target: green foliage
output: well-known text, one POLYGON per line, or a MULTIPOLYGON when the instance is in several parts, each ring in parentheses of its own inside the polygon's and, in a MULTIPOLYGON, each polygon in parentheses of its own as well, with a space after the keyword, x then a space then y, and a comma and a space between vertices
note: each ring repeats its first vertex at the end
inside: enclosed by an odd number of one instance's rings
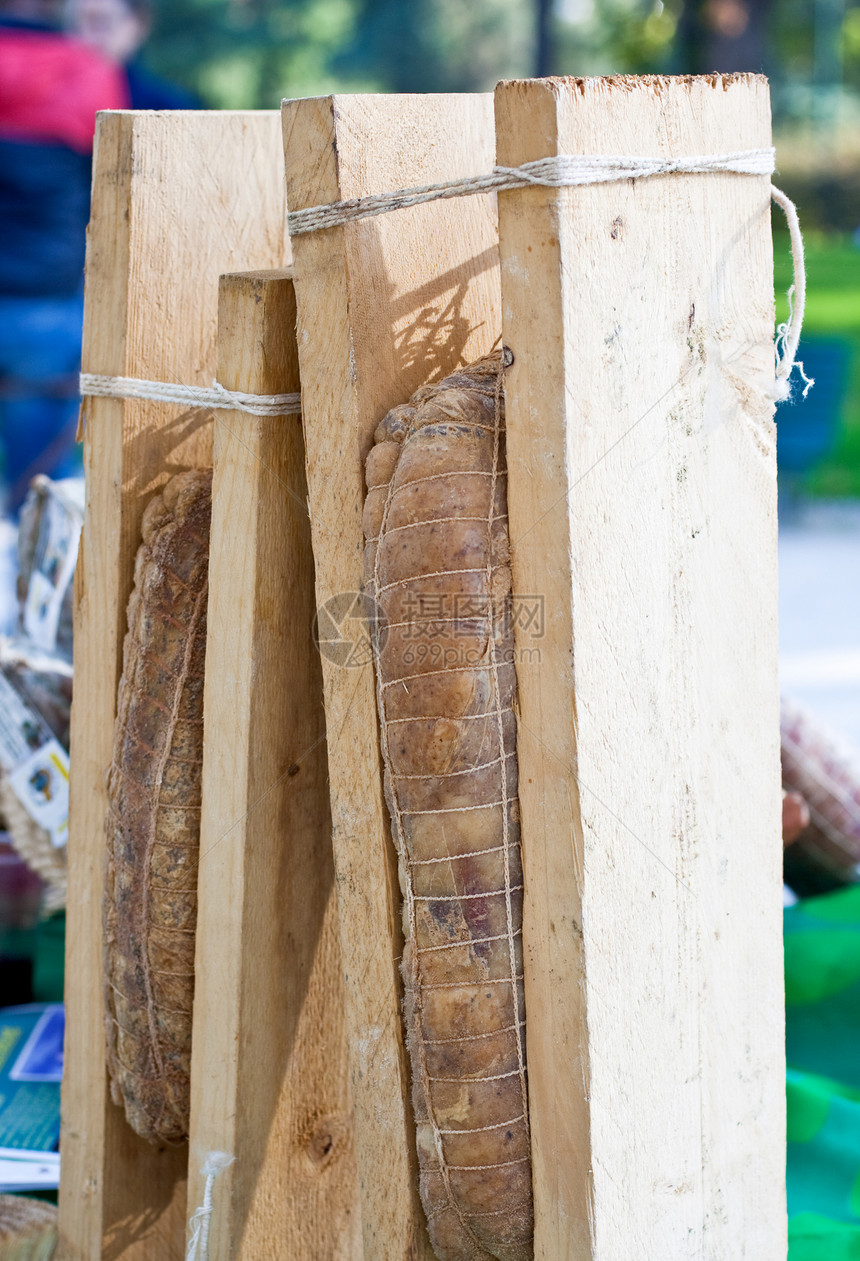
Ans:
POLYGON ((852 65, 860 63, 860 8, 852 8, 845 13, 842 24, 842 51, 845 62, 852 65))
MULTIPOLYGON (((315 94, 333 90, 468 91, 491 89, 497 79, 533 73, 538 0, 170 0, 155 0, 159 17, 146 57, 153 69, 198 91, 215 107, 272 107, 282 95, 315 94)), ((686 69, 679 47, 679 25, 695 0, 553 0, 551 71, 561 74, 672 72, 686 69)), ((805 0, 781 0, 770 9, 770 60, 777 106, 799 117, 808 106, 809 85, 820 71, 824 4, 811 5, 805 0)), ((846 87, 860 90, 860 0, 850 0, 843 19, 832 18, 826 38, 834 47, 828 64, 842 65, 846 87)))
POLYGON ((779 68, 779 78, 795 82, 808 82, 812 79, 814 64, 814 37, 813 6, 806 0, 780 0, 779 7, 771 23, 771 37, 775 62, 779 68))
POLYGON ((844 81, 847 85, 856 89, 860 88, 860 7, 849 7, 844 15, 841 27, 841 51, 844 81))
POLYGON ((219 108, 275 107, 283 96, 314 95, 336 90, 447 91, 489 90, 502 77, 527 75, 532 68, 532 0, 388 0, 174 0, 160 8, 155 31, 145 57, 152 69, 197 91, 209 105, 219 108))
POLYGON ((369 72, 393 92, 477 91, 491 89, 500 78, 524 76, 530 72, 532 59, 532 6, 528 0, 484 0, 466 4, 461 0, 361 0, 352 40, 334 62, 336 68, 352 74, 369 72))
POLYGON ((356 0, 178 0, 159 10, 155 31, 146 51, 146 62, 157 72, 198 92, 207 104, 217 108, 275 108, 282 97, 318 94, 334 90, 380 90, 380 80, 359 72, 353 75, 333 72, 331 64, 336 55, 352 37, 357 14, 356 0))
MULTIPOLYGON (((847 238, 809 234, 806 241, 806 256, 808 292, 804 329, 805 333, 844 337, 853 346, 847 396, 843 406, 836 448, 810 475, 806 489, 817 495, 841 497, 860 496, 860 250, 847 238)), ((778 321, 785 320, 787 313, 786 291, 791 283, 791 260, 787 237, 780 233, 774 240, 774 263, 778 321)))
POLYGON ((659 73, 668 71, 672 66, 676 33, 684 0, 671 0, 668 4, 660 0, 560 0, 556 10, 554 71, 567 74, 622 73, 659 73))

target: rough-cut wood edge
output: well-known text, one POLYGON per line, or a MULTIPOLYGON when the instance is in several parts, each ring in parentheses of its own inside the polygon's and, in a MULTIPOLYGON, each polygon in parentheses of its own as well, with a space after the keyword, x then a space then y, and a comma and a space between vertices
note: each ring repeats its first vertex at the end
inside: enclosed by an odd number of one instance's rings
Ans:
MULTIPOLYGON (((74 1261, 121 1258, 125 1261, 178 1261, 184 1254, 186 1149, 154 1149, 135 1136, 107 1095, 103 1026, 100 1019, 104 777, 109 762, 125 616, 142 513, 150 497, 173 471, 211 465, 211 433, 205 416, 158 405, 95 399, 87 401, 84 454, 87 488, 86 516, 76 573, 75 670, 77 703, 72 705, 69 870, 66 951, 66 1038, 62 1109, 63 1168, 60 1193, 58 1257, 74 1261)), ((88 240, 83 366, 87 371, 209 384, 214 374, 218 273, 232 266, 282 266, 290 257, 284 238, 277 113, 111 112, 98 117, 93 196, 88 240)))
MULTIPOLYGON (((390 407, 406 400, 417 387, 490 349, 498 333, 497 237, 493 205, 483 197, 437 203, 295 239, 294 250, 305 433, 318 603, 362 588, 363 465, 376 426, 390 407)), ((346 669, 324 656, 323 666, 339 920, 344 963, 365 1256, 386 1261, 414 1261, 431 1256, 420 1204, 398 979, 400 896, 383 795, 373 674, 368 651, 357 667, 346 669)), ((338 96, 283 103, 288 204, 294 210, 365 193, 482 173, 492 165, 492 117, 489 97, 338 96)))
MULTIPOLYGON (((92 1261, 103 1256, 109 1231, 114 1255, 124 1255, 113 1232, 114 1219, 147 1214, 150 1224, 165 1215, 178 1224, 178 1213, 171 1206, 184 1175, 184 1152, 170 1149, 151 1149, 130 1130, 120 1109, 109 1100, 105 1063, 104 1026, 98 995, 102 988, 101 931, 105 797, 104 778, 110 759, 128 588, 121 592, 116 538, 122 515, 124 403, 100 398, 88 406, 84 451, 86 511, 75 576, 74 666, 77 695, 86 697, 86 705, 72 703, 70 758, 76 766, 70 778, 70 824, 66 951, 66 1034, 61 1108, 63 1161, 59 1198, 59 1258, 92 1261)), ((134 127, 131 117, 110 114, 99 119, 94 156, 94 182, 87 254, 88 280, 84 330, 84 357, 94 352, 107 361, 101 370, 122 373, 126 364, 134 127)), ((133 1258, 133 1246, 124 1251, 133 1258)))
POLYGON ((691 87, 692 85, 709 86, 725 91, 736 85, 758 86, 767 90, 768 80, 766 75, 750 72, 714 73, 699 75, 688 74, 674 75, 647 74, 643 75, 625 74, 608 75, 598 77, 569 75, 555 76, 547 78, 528 78, 512 80, 501 80, 497 85, 497 91, 505 92, 514 87, 529 91, 535 86, 542 90, 547 87, 562 90, 571 89, 583 96, 594 90, 595 84, 600 84, 603 90, 632 92, 647 89, 657 92, 670 91, 679 86, 691 87))
MULTIPOLYGON (((768 180, 717 175, 707 177, 708 211, 696 177, 558 192, 536 189, 499 194, 505 340, 516 358, 506 380, 511 532, 515 592, 544 597, 545 630, 537 644, 518 621, 519 757, 526 895, 524 926, 528 1055, 536 1202, 536 1257, 544 1261, 614 1261, 621 1256, 785 1258, 784 1097, 781 1006, 779 792, 775 610, 775 445, 771 409, 762 392, 773 370, 768 180), (688 352, 691 404, 661 405, 651 364, 669 375, 688 352), (668 275, 669 240, 693 205, 703 230, 668 275), (688 292, 698 260, 711 258, 725 289, 688 292), (664 309, 678 305, 677 327, 667 334, 664 309), (620 254, 629 232, 636 256, 620 254), (710 403, 703 437, 701 399, 710 403), (725 303, 725 326, 713 325, 725 303)), ((560 152, 700 153, 769 145, 767 87, 760 75, 502 83, 496 93, 498 162, 509 166, 560 152)))
MULTIPOLYGON (((210 1261, 279 1261, 286 1256, 355 1261, 362 1255, 337 931, 320 662, 310 634, 314 608, 313 567, 300 419, 294 416, 260 419, 234 411, 216 415, 209 618, 205 696, 206 728, 192 1073, 192 1116, 189 1162, 189 1211, 202 1201, 205 1179, 199 1171, 209 1151, 227 1151, 236 1159, 219 1177, 209 1243, 210 1261)), ((218 379, 228 389, 267 394, 299 391, 294 292, 290 272, 254 272, 220 277, 218 379)))

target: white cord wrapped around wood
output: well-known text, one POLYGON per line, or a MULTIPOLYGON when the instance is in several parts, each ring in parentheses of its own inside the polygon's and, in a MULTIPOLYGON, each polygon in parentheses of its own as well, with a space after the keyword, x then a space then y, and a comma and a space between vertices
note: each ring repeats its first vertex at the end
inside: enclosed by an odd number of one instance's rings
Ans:
POLYGON ((357 220, 436 200, 535 186, 559 188, 598 184, 673 174, 735 173, 746 175, 771 175, 775 168, 775 149, 765 148, 720 155, 704 155, 674 159, 603 155, 557 155, 522 164, 515 168, 496 166, 489 174, 342 201, 291 212, 288 217, 290 235, 294 236, 333 227, 357 220))
POLYGON ((143 400, 210 408, 216 410, 236 410, 264 417, 301 413, 301 396, 297 393, 273 395, 259 395, 227 390, 216 381, 209 388, 104 374, 80 373, 80 393, 82 397, 101 397, 143 400))
MULTIPOLYGON (((723 173, 769 177, 775 169, 775 149, 769 147, 717 155, 699 155, 674 159, 615 155, 557 155, 522 164, 515 168, 496 166, 489 174, 367 196, 293 211, 287 216, 291 237, 325 229, 436 200, 537 186, 556 188, 576 187, 671 175, 723 173)), ((775 379, 769 393, 775 402, 790 398, 789 378, 795 365, 804 313, 806 287, 802 237, 795 206, 783 192, 771 184, 771 197, 785 213, 791 240, 795 284, 789 292, 790 313, 787 321, 777 329, 775 379)), ((814 382, 806 376, 801 362, 797 365, 805 384, 804 397, 814 382)))
MULTIPOLYGON (((293 211, 287 216, 291 237, 330 228, 436 200, 536 186, 562 188, 593 185, 670 175, 722 173, 759 176, 771 175, 775 168, 775 150, 771 147, 717 155, 702 155, 672 159, 609 155, 556 155, 511 168, 497 166, 489 174, 362 197, 293 211)), ((80 395, 140 399, 216 409, 238 410, 262 417, 301 413, 301 394, 262 396, 227 390, 216 381, 208 388, 102 374, 80 373, 80 395)), ((783 192, 771 184, 770 195, 785 214, 791 240, 794 280, 789 296, 789 318, 777 329, 775 376, 770 395, 777 402, 791 397, 789 381, 796 359, 805 309, 806 285, 803 243, 796 207, 783 192)), ((804 397, 814 383, 797 364, 805 384, 804 397)))

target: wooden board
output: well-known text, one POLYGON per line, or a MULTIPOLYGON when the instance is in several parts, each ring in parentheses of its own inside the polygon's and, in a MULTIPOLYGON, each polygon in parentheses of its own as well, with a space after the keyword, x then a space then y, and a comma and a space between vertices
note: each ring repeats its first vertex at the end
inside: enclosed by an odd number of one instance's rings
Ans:
MULTIPOLYGON (((405 401, 418 386, 491 349, 500 329, 496 218, 491 199, 485 197, 435 203, 293 239, 309 496, 318 600, 340 629, 341 642, 323 645, 323 666, 339 922, 344 963, 364 1247, 367 1261, 409 1261, 431 1256, 418 1196, 414 1132, 400 1008, 400 896, 382 789, 374 683, 366 630, 354 598, 362 589, 364 462, 376 426, 391 406, 405 401)), ((340 96, 284 103, 284 133, 288 204, 296 210, 326 202, 485 172, 493 162, 492 102, 488 96, 340 96)))
MULTIPOLYGON (((261 419, 238 412, 218 412, 215 419, 213 503, 205 696, 205 728, 189 1164, 189 1205, 202 1204, 205 1180, 200 1171, 209 1151, 226 1151, 236 1158, 217 1181, 209 1248, 209 1261, 279 1261, 287 1257, 358 1261, 361 1245, 335 900, 320 659, 312 638, 314 580, 300 416, 261 419)), ((260 394, 296 392, 299 388, 293 284, 288 272, 227 275, 221 279, 217 379, 228 389, 260 394)))
MULTIPOLYGON (((518 744, 526 890, 524 935, 527 1030, 536 1202, 536 1256, 544 1261, 655 1257, 775 1260, 785 1257, 783 1000, 776 606, 776 464, 772 407, 763 393, 773 376, 773 301, 768 178, 721 174, 664 178, 561 191, 534 189, 499 194, 505 342, 516 358, 506 378, 510 517, 515 593, 543 609, 542 630, 517 620, 518 744)), ((559 153, 677 156, 728 152, 770 145, 769 95, 763 78, 533 81, 499 85, 496 97, 498 162, 510 166, 559 153)))
MULTIPOLYGON (((62 1167, 59 1257, 92 1261, 99 1257, 165 1261, 184 1256, 186 1148, 160 1149, 138 1140, 107 1096, 104 1058, 101 974, 101 905, 103 877, 104 776, 110 757, 126 610, 143 508, 168 477, 180 469, 211 464, 211 416, 174 406, 98 399, 87 403, 85 449, 87 511, 76 576, 75 683, 71 743, 72 765, 66 967, 67 1030, 62 1105, 62 1167)), ((88 239, 83 369, 209 386, 215 373, 218 274, 231 268, 281 266, 288 263, 277 113, 104 113, 99 120, 94 161, 94 191, 88 239)))

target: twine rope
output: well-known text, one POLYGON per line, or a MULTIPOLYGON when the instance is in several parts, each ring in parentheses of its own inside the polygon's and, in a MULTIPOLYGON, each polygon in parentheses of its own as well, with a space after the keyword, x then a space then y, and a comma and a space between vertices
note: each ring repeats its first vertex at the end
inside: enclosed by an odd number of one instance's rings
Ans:
POLYGON ((208 1261, 208 1251, 209 1235, 213 1205, 214 1183, 220 1173, 235 1161, 235 1157, 222 1151, 210 1151, 199 1171, 205 1176, 203 1201, 191 1217, 189 1223, 193 1228, 186 1252, 185 1261, 208 1261))
MULTIPOLYGON (((702 155, 673 159, 604 155, 558 155, 528 162, 514 168, 497 166, 488 174, 367 196, 306 208, 287 214, 290 237, 323 230, 432 201, 528 187, 569 188, 680 174, 732 173, 741 175, 770 176, 775 171, 775 149, 768 147, 716 155, 702 155)), ((216 381, 208 388, 103 374, 80 373, 80 395, 143 400, 240 411, 259 416, 295 415, 301 412, 300 394, 259 395, 227 390, 216 381)), ((775 381, 768 392, 775 402, 790 398, 789 378, 796 363, 804 383, 803 398, 814 383, 796 357, 805 310, 806 284, 803 241, 796 208, 787 195, 771 183, 770 196, 785 214, 791 242, 794 281, 788 293, 789 317, 777 330, 775 345, 775 381)))
MULTIPOLYGON (((775 149, 769 147, 715 155, 702 155, 673 159, 605 155, 559 155, 529 162, 515 168, 497 166, 488 174, 356 198, 291 212, 288 216, 290 236, 298 236, 436 200, 516 189, 531 186, 555 188, 576 187, 678 174, 734 173, 742 175, 771 176, 775 169, 775 149)), ((785 214, 791 241, 794 281, 789 291, 789 318, 778 327, 775 345, 775 379, 769 394, 775 402, 790 398, 789 378, 794 369, 805 309, 806 285, 803 243, 796 207, 786 195, 771 183, 770 196, 785 214)), ((801 361, 796 364, 804 383, 803 398, 815 382, 805 372, 801 361)))
MULTIPOLYGON (((806 296, 806 277, 803 239, 795 204, 779 189, 771 183, 771 198, 785 213, 790 237, 794 281, 788 292, 789 314, 788 319, 778 326, 775 347, 776 366, 774 392, 776 402, 790 397, 789 379, 795 363, 804 315, 806 296)), ((798 370, 805 384, 802 396, 805 398, 815 381, 806 375, 802 362, 797 361, 798 370)))
POLYGON ((432 201, 533 186, 558 188, 588 185, 673 174, 694 174, 726 172, 750 175, 771 175, 775 168, 775 150, 771 147, 716 155, 705 155, 674 159, 602 155, 558 155, 529 162, 515 168, 497 166, 488 174, 341 201, 291 212, 288 216, 289 232, 292 237, 432 201))
POLYGON ((263 417, 301 414, 301 397, 299 393, 260 395, 227 390, 215 380, 210 388, 104 374, 81 373, 79 385, 81 397, 101 397, 142 400, 210 408, 216 410, 236 410, 263 417))
MULTIPOLYGON (((517 1065, 522 1101, 522 1111, 526 1133, 530 1134, 524 1036, 525 1017, 518 983, 515 938, 513 927, 512 892, 510 857, 514 843, 510 834, 510 814, 508 806, 517 803, 517 796, 509 797, 509 789, 497 646, 494 635, 491 663, 494 709, 500 759, 503 837, 503 862, 507 931, 512 999, 516 1027, 517 1065)), ((495 533, 496 490, 499 478, 506 478, 507 466, 500 468, 501 415, 504 397, 504 373, 513 361, 511 351, 502 347, 494 392, 494 419, 492 473, 489 500, 486 582, 490 606, 490 624, 495 628, 502 610, 498 610, 493 580, 495 533)))

